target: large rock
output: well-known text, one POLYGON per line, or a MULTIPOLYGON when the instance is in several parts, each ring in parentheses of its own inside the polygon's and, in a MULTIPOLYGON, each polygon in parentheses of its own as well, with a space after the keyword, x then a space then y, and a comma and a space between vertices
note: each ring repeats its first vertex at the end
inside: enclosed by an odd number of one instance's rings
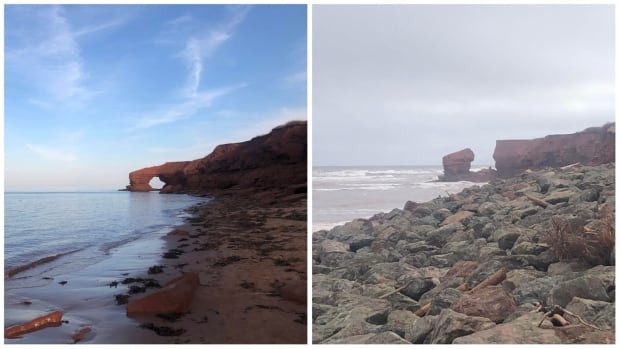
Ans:
POLYGON ((165 185, 161 192, 171 193, 175 192, 211 192, 230 188, 247 189, 276 188, 285 183, 289 186, 299 185, 299 190, 303 190, 307 182, 307 121, 294 121, 275 128, 268 134, 256 137, 248 141, 237 143, 220 145, 215 148, 212 153, 201 159, 181 162, 172 162, 131 172, 129 175, 130 183, 126 188, 130 191, 145 191, 152 190, 148 182, 154 177, 158 177, 165 185))
POLYGON ((342 339, 353 336, 364 335, 371 333, 378 333, 385 324, 391 308, 389 301, 382 299, 378 299, 350 294, 341 294, 334 308, 316 319, 313 328, 313 343, 320 343, 328 340, 333 341, 342 339))
POLYGON ((432 278, 426 277, 428 278, 416 278, 411 281, 401 292, 403 294, 417 301, 419 300, 422 295, 433 288, 437 285, 432 278))
POLYGON ((147 314, 158 314, 185 313, 188 311, 193 299, 194 290, 199 286, 199 279, 197 273, 187 273, 171 281, 159 290, 138 300, 130 302, 127 306, 127 316, 132 317, 147 314))
POLYGON ((431 333, 431 344, 451 344, 457 338, 479 331, 486 330, 495 326, 495 323, 486 318, 481 317, 469 316, 448 309, 444 309, 440 314, 434 329, 431 333))
POLYGON ((473 316, 485 317, 497 323, 501 323, 504 319, 517 310, 516 304, 512 296, 501 286, 489 286, 478 290, 473 293, 468 293, 452 304, 450 308, 455 311, 468 315, 473 316))
POLYGON ((387 331, 386 332, 374 333, 362 335, 353 336, 344 338, 335 339, 331 339, 324 342, 326 344, 412 344, 405 340, 397 334, 393 332, 387 331))
POLYGON ((475 212, 467 211, 460 211, 444 219, 442 223, 440 223, 440 226, 448 225, 451 224, 460 223, 467 218, 475 214, 473 213, 475 212))
POLYGON ((615 344, 615 335, 613 331, 598 331, 585 325, 580 324, 578 325, 570 325, 562 327, 558 327, 552 328, 561 339, 564 343, 571 344, 615 344))
MULTIPOLYGON (((577 297, 573 297, 573 298, 566 307, 566 309, 578 315, 586 321, 597 326, 602 329, 609 330, 615 329, 615 303, 611 303, 602 301, 591 300, 577 297)), ((576 319, 574 323, 578 323, 576 319)), ((572 320, 570 316, 567 317, 572 320)))
POLYGON ((475 172, 470 171, 471 163, 474 159, 474 153, 469 147, 461 150, 444 156, 442 160, 444 171, 444 175, 439 177, 439 181, 461 181, 482 182, 486 182, 495 178, 496 174, 495 170, 490 169, 485 169, 475 172))
POLYGON ((387 319, 387 323, 384 328, 385 330, 393 332, 402 337, 406 339, 414 330, 417 325, 417 323, 420 319, 420 317, 416 316, 413 312, 405 310, 394 310, 388 315, 387 319))
POLYGON ((476 261, 457 261, 448 271, 442 278, 442 283, 452 279, 459 277, 464 277, 470 275, 473 271, 477 269, 480 263, 476 261))
POLYGON ((549 298, 551 291, 559 282, 558 277, 551 277, 547 276, 543 277, 533 277, 529 279, 525 276, 521 276, 515 280, 516 287, 512 293, 515 299, 516 303, 520 305, 535 302, 539 302, 544 303, 549 298))
POLYGON ((539 328, 538 325, 542 317, 541 313, 528 313, 508 323, 498 325, 494 327, 457 338, 451 343, 456 344, 561 344, 562 341, 555 331, 545 328, 539 328))
POLYGON ((596 165, 615 161, 615 122, 599 128, 592 128, 572 134, 549 135, 545 137, 528 140, 497 140, 493 156, 499 177, 509 177, 519 172, 529 169, 536 169, 546 167, 560 167, 579 162, 583 164, 596 165))
POLYGON ((601 279, 594 276, 583 276, 575 279, 562 282, 555 285, 551 291, 549 298, 548 304, 554 304, 564 307, 575 297, 586 298, 586 299, 602 301, 609 301, 609 297, 606 291, 606 288, 601 279))
POLYGON ((339 266, 343 261, 352 257, 353 253, 349 252, 349 245, 347 244, 332 240, 326 239, 320 243, 319 255, 319 259, 322 264, 329 267, 334 266, 339 266))
POLYGON ((446 177, 458 176, 469 172, 471 167, 471 163, 474 159, 474 154, 472 150, 468 148, 466 148, 459 151, 445 155, 442 159, 444 173, 446 177))
MULTIPOLYGON (((463 293, 453 288, 446 288, 441 290, 438 294, 433 297, 431 302, 431 306, 427 313, 430 315, 437 315, 441 313, 444 309, 448 308, 461 297, 463 293)), ((424 301, 420 302, 424 304, 424 301)))

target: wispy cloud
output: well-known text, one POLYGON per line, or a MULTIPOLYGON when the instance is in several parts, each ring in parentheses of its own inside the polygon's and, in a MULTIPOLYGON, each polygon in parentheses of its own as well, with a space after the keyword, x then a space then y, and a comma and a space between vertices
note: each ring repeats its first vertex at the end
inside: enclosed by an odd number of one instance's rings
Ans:
MULTIPOLYGON (((232 15, 224 22, 215 28, 200 35, 193 35, 187 38, 183 48, 179 55, 185 62, 189 69, 186 85, 183 90, 184 97, 193 97, 199 93, 203 68, 203 61, 214 53, 220 47, 231 38, 232 38, 237 27, 245 18, 250 10, 250 6, 236 6, 231 8, 232 15)), ((174 25, 179 25, 190 20, 186 17, 181 17, 173 21, 174 25)))
POLYGON ((85 35, 94 33, 112 28, 117 27, 125 23, 125 18, 117 18, 106 22, 85 27, 77 30, 73 33, 74 37, 80 37, 85 35))
POLYGON ((85 68, 85 63, 80 51, 78 38, 82 36, 114 27, 122 24, 122 20, 114 20, 78 29, 73 29, 62 6, 32 6, 25 9, 18 7, 10 7, 11 14, 18 14, 9 25, 19 26, 17 30, 13 30, 14 35, 6 38, 6 56, 5 61, 7 74, 13 75, 33 85, 37 91, 35 96, 29 97, 33 104, 43 107, 47 105, 62 106, 77 106, 82 105, 93 97, 101 92, 89 85, 89 74, 85 68))
POLYGON ((172 37, 177 37, 176 43, 180 40, 184 43, 182 48, 176 56, 183 60, 188 69, 188 75, 181 91, 181 95, 178 102, 147 113, 145 117, 140 118, 130 127, 124 131, 130 132, 170 123, 190 117, 200 110, 211 106, 215 100, 246 86, 246 82, 229 86, 205 89, 201 89, 201 83, 204 67, 203 62, 211 56, 226 42, 234 36, 235 30, 245 18, 250 10, 251 6, 231 6, 231 15, 227 20, 210 30, 197 34, 192 30, 189 35, 186 27, 192 27, 196 24, 194 18, 190 15, 184 15, 165 22, 163 31, 155 42, 169 44, 172 37), (182 35, 182 39, 177 38, 182 35))
POLYGON ((231 86, 203 91, 199 93, 195 96, 173 105, 162 108, 153 112, 147 113, 152 116, 145 117, 138 119, 136 123, 125 131, 133 131, 148 128, 159 125, 174 122, 191 116, 201 109, 209 107, 217 99, 227 95, 238 89, 245 87, 248 84, 242 83, 231 86))
POLYGON ((49 147, 39 145, 31 144, 26 144, 26 147, 37 154, 44 158, 48 160, 54 161, 71 162, 76 160, 77 156, 71 153, 65 152, 49 147))

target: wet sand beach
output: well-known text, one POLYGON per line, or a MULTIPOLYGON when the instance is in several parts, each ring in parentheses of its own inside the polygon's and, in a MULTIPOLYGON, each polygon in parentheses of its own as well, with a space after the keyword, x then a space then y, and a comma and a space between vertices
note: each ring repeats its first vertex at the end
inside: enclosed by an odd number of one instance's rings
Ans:
MULTIPOLYGON (((306 343, 307 327, 306 282, 307 278, 306 253, 307 232, 306 193, 293 194, 289 191, 273 191, 264 192, 234 191, 217 194, 213 200, 196 206, 192 209, 193 216, 163 238, 137 240, 112 251, 111 258, 74 272, 45 280, 45 264, 27 272, 39 274, 39 284, 28 287, 7 288, 5 279, 5 328, 57 310, 63 312, 63 323, 58 327, 51 327, 13 339, 5 339, 5 343, 72 343, 76 341, 71 335, 85 331, 81 343, 306 343), (188 273, 197 273, 199 282, 186 314, 150 315, 133 318, 127 317, 125 301, 132 302, 158 290, 157 285, 163 286, 169 281, 188 273)), ((19 285, 21 274, 16 274, 10 284, 19 285)))

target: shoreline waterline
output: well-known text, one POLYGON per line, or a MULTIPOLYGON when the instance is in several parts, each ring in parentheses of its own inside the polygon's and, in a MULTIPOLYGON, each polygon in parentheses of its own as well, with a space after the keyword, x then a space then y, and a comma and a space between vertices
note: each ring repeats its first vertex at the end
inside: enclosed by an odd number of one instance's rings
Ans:
MULTIPOLYGON (((438 176, 444 174, 441 166, 320 166, 313 168, 313 214, 312 231, 314 232, 335 227, 358 218, 370 218, 376 214, 389 211, 395 208, 402 208, 407 201, 424 202, 442 196, 458 192, 468 187, 487 184, 463 181, 459 182, 438 182, 438 176)), ((486 167, 476 166, 473 170, 486 167)))
POLYGON ((185 195, 192 198, 186 201, 190 204, 172 209, 165 213, 169 218, 169 224, 148 225, 138 230, 137 235, 95 244, 73 251, 48 256, 5 270, 5 327, 25 322, 54 310, 63 312, 63 319, 69 321, 60 328, 50 328, 41 330, 16 339, 5 339, 5 344, 13 343, 34 344, 71 343, 71 335, 84 326, 93 327, 93 332, 87 340, 91 343, 163 343, 162 338, 151 331, 133 331, 138 328, 139 322, 126 316, 124 306, 115 304, 115 295, 123 292, 120 286, 112 287, 115 282, 119 282, 129 275, 146 275, 149 267, 160 264, 167 245, 165 238, 167 234, 190 220, 201 205, 207 203, 212 199, 202 197, 198 198, 185 195))

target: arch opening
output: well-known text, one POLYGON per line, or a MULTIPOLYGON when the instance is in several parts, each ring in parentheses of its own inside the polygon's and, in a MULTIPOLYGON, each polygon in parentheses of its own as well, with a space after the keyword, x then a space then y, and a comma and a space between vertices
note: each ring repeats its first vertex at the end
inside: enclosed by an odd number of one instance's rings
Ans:
POLYGON ((160 180, 158 176, 153 176, 149 182, 149 184, 154 191, 159 191, 164 187, 165 183, 160 180))

